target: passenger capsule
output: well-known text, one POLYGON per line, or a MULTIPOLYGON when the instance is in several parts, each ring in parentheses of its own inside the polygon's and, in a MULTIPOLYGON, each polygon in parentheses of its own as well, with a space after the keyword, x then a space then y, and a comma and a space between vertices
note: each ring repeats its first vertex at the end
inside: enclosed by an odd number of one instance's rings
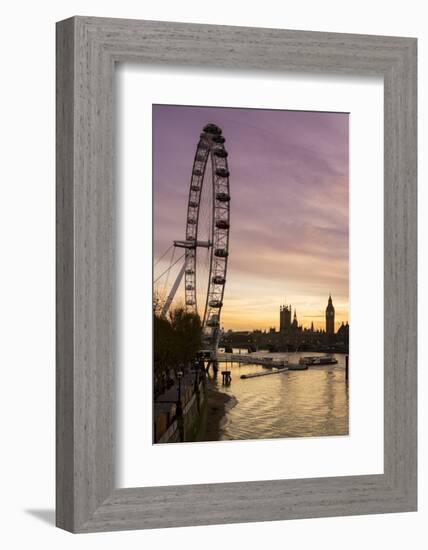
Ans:
POLYGON ((224 220, 217 220, 215 224, 217 228, 222 229, 229 229, 230 225, 228 221, 224 220))
POLYGON ((204 132, 207 133, 216 135, 220 135, 222 132, 222 130, 216 125, 212 123, 208 123, 203 129, 204 132))
POLYGON ((215 172, 217 176, 222 177, 227 177, 230 175, 229 171, 225 168, 217 168, 215 172))
POLYGON ((210 319, 206 322, 207 326, 212 327, 217 327, 219 326, 219 322, 218 315, 212 315, 210 319))
POLYGON ((189 206, 193 208, 197 208, 198 207, 198 203, 195 201, 190 201, 189 204, 189 206))
POLYGON ((219 135, 214 135, 212 138, 212 140, 214 143, 221 144, 225 143, 225 138, 223 136, 219 135))
POLYGON ((191 190, 196 192, 200 191, 200 186, 196 185, 191 185, 191 190))
POLYGON ((224 277, 218 276, 214 276, 212 279, 212 281, 214 284, 223 285, 225 284, 226 280, 224 277))
POLYGON ((194 225, 196 224, 196 220, 192 218, 190 218, 186 221, 188 221, 188 224, 194 225))
POLYGON ((219 249, 215 249, 215 253, 214 251, 215 256, 222 258, 226 258, 228 257, 228 253, 227 250, 218 248, 219 249))
POLYGON ((200 169, 196 168, 193 170, 193 174, 196 176, 200 176, 202 175, 202 171, 200 169))
POLYGON ((222 192, 218 192, 220 193, 216 193, 216 199, 221 202, 229 202, 230 200, 230 195, 226 193, 222 192))
POLYGON ((185 272, 187 275, 192 275, 194 274, 194 270, 192 269, 186 269, 185 272))
POLYGON ((209 306, 212 308, 219 308, 223 305, 221 301, 217 300, 213 300, 209 301, 209 306))
POLYGON ((213 150, 213 154, 218 157, 221 158, 226 158, 228 157, 228 153, 225 149, 221 148, 217 148, 213 150))
POLYGON ((194 290, 194 289, 193 285, 189 285, 191 284, 187 285, 186 286, 186 290, 190 291, 194 290))

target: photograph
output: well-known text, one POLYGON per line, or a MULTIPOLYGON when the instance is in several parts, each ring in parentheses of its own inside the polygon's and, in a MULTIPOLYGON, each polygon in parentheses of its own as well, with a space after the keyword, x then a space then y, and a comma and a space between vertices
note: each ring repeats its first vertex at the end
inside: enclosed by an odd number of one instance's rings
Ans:
POLYGON ((300 437, 347 436, 349 427, 349 113, 171 105, 156 104, 152 106, 153 141, 153 443, 265 439, 300 437))

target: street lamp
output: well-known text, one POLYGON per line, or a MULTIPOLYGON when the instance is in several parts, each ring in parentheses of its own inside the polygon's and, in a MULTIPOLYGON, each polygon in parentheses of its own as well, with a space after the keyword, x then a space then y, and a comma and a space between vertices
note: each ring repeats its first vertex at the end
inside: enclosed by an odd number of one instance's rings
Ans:
POLYGON ((181 370, 177 372, 178 386, 178 396, 176 410, 176 414, 178 425, 179 432, 180 436, 180 441, 184 441, 184 427, 183 414, 181 398, 181 380, 183 376, 183 372, 181 370))
POLYGON ((183 372, 181 370, 177 372, 178 386, 178 401, 180 404, 181 407, 181 380, 183 376, 183 372))

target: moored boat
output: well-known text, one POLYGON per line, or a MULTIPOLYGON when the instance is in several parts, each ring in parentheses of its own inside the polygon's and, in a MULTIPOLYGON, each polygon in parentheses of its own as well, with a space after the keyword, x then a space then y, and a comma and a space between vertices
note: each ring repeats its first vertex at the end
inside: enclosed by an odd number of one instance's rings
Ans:
POLYGON ((337 364, 338 362, 336 358, 329 354, 322 356, 309 356, 301 357, 299 361, 299 365, 315 366, 319 366, 337 364))
POLYGON ((285 367, 289 364, 287 359, 277 360, 273 360, 272 358, 266 357, 262 357, 264 358, 260 359, 260 364, 261 364, 263 368, 270 368, 268 369, 276 368, 280 369, 285 367))
POLYGON ((297 371, 306 370, 308 369, 308 365, 304 363, 301 363, 297 364, 290 364, 288 365, 288 369, 291 371, 297 371))

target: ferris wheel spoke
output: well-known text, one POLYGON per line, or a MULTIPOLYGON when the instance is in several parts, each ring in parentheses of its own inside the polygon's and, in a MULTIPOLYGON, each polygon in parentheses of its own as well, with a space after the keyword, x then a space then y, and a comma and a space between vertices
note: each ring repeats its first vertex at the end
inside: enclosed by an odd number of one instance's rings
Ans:
POLYGON ((178 258, 173 264, 169 265, 169 267, 164 271, 155 279, 154 279, 153 283, 157 283, 161 278, 169 272, 172 268, 174 266, 183 258, 184 258, 185 254, 184 254, 178 258))
POLYGON ((174 245, 170 245, 166 251, 155 261, 153 265, 154 267, 159 264, 160 261, 170 252, 174 245))

